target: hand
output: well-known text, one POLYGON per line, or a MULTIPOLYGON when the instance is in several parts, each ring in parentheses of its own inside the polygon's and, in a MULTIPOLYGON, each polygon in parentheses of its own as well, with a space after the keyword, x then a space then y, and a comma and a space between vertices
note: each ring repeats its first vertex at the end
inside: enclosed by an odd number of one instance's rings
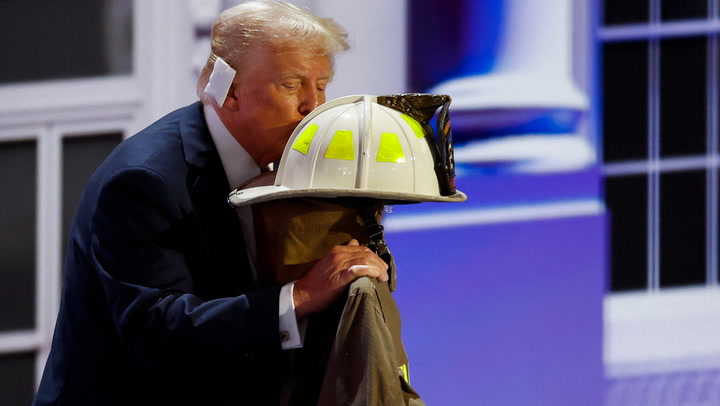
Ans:
POLYGON ((339 297, 344 288, 358 278, 364 276, 376 278, 382 282, 388 281, 387 264, 367 247, 359 245, 358 241, 353 239, 346 245, 333 247, 327 255, 323 258, 304 276, 295 283, 293 294, 297 319, 301 319, 309 314, 323 310, 328 307, 339 297))

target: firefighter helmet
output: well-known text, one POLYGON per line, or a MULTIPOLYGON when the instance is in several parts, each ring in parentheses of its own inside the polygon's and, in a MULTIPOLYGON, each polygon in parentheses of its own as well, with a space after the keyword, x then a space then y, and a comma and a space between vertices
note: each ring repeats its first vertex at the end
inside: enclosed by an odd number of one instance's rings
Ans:
POLYGON ((232 205, 239 206, 271 200, 295 197, 366 197, 386 200, 393 203, 414 202, 460 202, 466 200, 466 195, 454 188, 454 163, 448 116, 449 96, 424 94, 405 94, 388 96, 357 95, 339 98, 321 105, 302 120, 290 137, 279 164, 274 184, 234 190, 227 199, 232 205), (439 107, 443 107, 435 119, 438 136, 436 141, 430 121, 439 107))

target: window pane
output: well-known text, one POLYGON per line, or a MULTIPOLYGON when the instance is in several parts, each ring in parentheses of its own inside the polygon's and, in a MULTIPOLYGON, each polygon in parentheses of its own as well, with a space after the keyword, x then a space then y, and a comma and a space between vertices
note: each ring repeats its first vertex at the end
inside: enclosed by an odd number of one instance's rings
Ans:
POLYGON ((67 238, 75 211, 81 195, 88 180, 97 168, 109 154, 122 140, 122 134, 117 133, 103 135, 75 137, 67 137, 63 139, 63 165, 62 204, 63 250, 67 244, 67 238))
POLYGON ((604 44, 603 123, 604 157, 605 161, 615 161, 639 159, 647 159, 648 151, 648 64, 648 42, 620 42, 604 44))
POLYGON ((610 286, 612 291, 635 289, 645 289, 647 285, 647 244, 647 221, 648 217, 647 208, 647 176, 643 175, 630 176, 608 177, 605 183, 606 203, 610 212, 611 258, 611 275, 610 286))
POLYGON ((0 143, 0 330, 34 329, 35 297, 35 288, 36 206, 36 143, 31 141, 0 143))
POLYGON ((660 175, 660 285, 663 287, 704 283, 706 279, 706 263, 705 259, 706 243, 706 180, 704 171, 664 173, 660 175))
POLYGON ((88 77, 130 73, 132 57, 132 1, 122 0, 83 0, 67 1, 45 0, 0 0, 0 55, 4 56, 0 68, 0 83, 9 83, 68 78, 88 77))
POLYGON ((605 0, 604 7, 605 24, 608 25, 634 23, 647 23, 649 19, 649 0, 605 0))
POLYGON ((662 19, 665 20, 698 19, 707 18, 708 14, 708 0, 662 0, 661 7, 662 19))
POLYGON ((31 353, 23 354, 0 355, 0 396, 1 404, 6 405, 31 405, 34 395, 34 378, 35 356, 31 353))
POLYGON ((706 65, 706 40, 703 36, 694 38, 684 38, 668 39, 661 41, 660 93, 661 103, 660 132, 661 136, 660 151, 662 157, 666 157, 697 154, 706 154, 706 102, 707 98, 706 65))

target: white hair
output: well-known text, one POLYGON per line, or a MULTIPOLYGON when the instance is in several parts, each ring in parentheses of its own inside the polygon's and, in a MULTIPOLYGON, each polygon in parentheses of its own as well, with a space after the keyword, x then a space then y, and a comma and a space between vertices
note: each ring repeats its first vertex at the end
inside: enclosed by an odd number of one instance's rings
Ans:
POLYGON ((284 1, 255 0, 237 5, 222 12, 213 23, 211 29, 211 48, 209 57, 199 76, 197 84, 197 94, 205 102, 208 96, 204 92, 217 57, 221 58, 239 73, 235 80, 242 80, 242 72, 254 61, 247 57, 251 49, 256 46, 285 47, 310 52, 329 57, 332 64, 335 54, 350 49, 345 29, 330 18, 321 18, 284 1))

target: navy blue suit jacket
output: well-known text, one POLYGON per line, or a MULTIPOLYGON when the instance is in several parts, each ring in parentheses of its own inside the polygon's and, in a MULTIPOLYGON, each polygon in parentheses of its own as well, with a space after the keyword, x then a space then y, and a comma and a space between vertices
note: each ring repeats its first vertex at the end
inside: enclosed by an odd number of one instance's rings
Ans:
POLYGON ((229 187, 216 149, 206 125, 200 102, 173 112, 120 144, 89 180, 74 218, 65 263, 62 299, 51 350, 34 405, 52 405, 277 404, 280 365, 283 356, 278 331, 278 288, 255 290, 237 215, 227 202, 229 187))

